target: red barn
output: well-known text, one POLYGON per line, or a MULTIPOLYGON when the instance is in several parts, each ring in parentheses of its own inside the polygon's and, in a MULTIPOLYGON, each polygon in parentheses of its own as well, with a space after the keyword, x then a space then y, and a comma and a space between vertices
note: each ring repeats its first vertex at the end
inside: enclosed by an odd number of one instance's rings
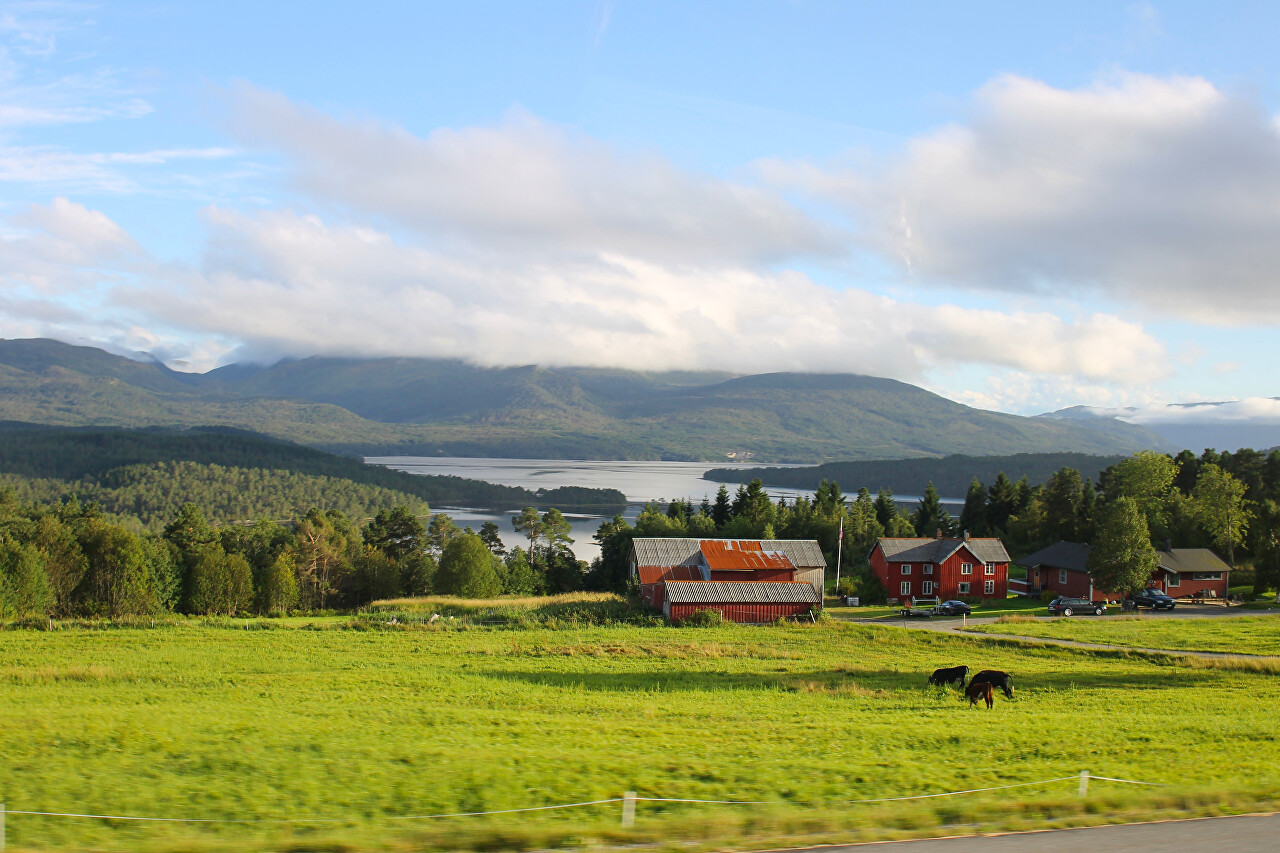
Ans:
MULTIPOLYGON (((1015 563, 1027 569, 1027 595, 1037 595, 1044 591, 1096 601, 1117 602, 1123 597, 1123 593, 1096 588, 1086 567, 1090 545, 1061 541, 1020 559, 1015 563)), ((1148 584, 1149 588, 1159 589, 1173 597, 1190 596, 1208 589, 1218 597, 1225 597, 1228 591, 1230 567, 1209 549, 1166 549, 1156 551, 1158 566, 1148 584)))
POLYGON ((871 568, 884 586, 890 598, 908 601, 914 597, 938 597, 944 599, 961 597, 1006 598, 1008 589, 1008 566, 1010 559, 1001 541, 997 538, 880 538, 869 555, 871 568))
POLYGON ((738 540, 638 538, 632 542, 631 573, 640 586, 642 599, 676 622, 698 610, 716 610, 727 619, 740 622, 768 622, 781 617, 798 615, 821 605, 826 564, 816 540, 738 540))

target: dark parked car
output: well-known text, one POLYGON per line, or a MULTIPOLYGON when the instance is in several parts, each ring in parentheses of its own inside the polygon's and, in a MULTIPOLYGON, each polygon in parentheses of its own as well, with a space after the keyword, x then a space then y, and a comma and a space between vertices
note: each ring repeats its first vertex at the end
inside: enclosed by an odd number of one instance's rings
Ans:
POLYGON ((1130 600, 1137 606, 1150 608, 1154 610, 1173 610, 1176 605, 1175 600, 1160 590, 1150 588, 1132 595, 1130 600))
POLYGON ((1105 605, 1085 598, 1063 597, 1057 597, 1048 606, 1049 614, 1054 615, 1071 616, 1077 613, 1084 614, 1091 613, 1095 615, 1102 615, 1106 610, 1105 605))
POLYGON ((936 615, 947 615, 951 616, 958 615, 967 615, 971 614, 971 607, 967 603, 957 600, 949 600, 944 602, 935 609, 936 615))

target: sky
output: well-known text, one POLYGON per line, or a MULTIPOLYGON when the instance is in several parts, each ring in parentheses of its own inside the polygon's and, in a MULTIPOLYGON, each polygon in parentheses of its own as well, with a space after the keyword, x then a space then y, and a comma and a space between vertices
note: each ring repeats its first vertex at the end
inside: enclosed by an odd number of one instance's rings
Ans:
POLYGON ((0 3, 0 338, 46 337, 157 357, 179 371, 315 355, 452 357, 486 365, 608 366, 648 370, 855 372, 902 379, 979 408, 1031 414, 1077 405, 1133 409, 1167 419, 1192 411, 1280 423, 1272 365, 1280 358, 1280 95, 1280 5, 1163 3, 547 2, 480 3, 0 3), (1233 400, 1235 407, 1166 409, 1164 404, 1233 400))

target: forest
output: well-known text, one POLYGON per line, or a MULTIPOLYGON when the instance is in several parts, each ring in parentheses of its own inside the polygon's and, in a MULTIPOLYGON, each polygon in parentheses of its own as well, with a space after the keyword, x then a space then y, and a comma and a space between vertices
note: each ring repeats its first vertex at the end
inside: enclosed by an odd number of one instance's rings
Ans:
POLYGON ((103 506, 121 506, 120 512, 144 517, 151 527, 186 501, 200 503, 212 519, 230 521, 262 517, 288 517, 313 505, 336 506, 351 514, 385 506, 393 492, 401 502, 421 501, 435 504, 511 509, 531 504, 609 511, 626 505, 625 496, 617 490, 568 487, 539 492, 451 476, 421 476, 364 463, 361 459, 329 453, 240 430, 223 427, 126 429, 33 427, 27 424, 0 425, 0 469, 9 484, 33 498, 47 499, 67 494, 90 495, 103 506), (281 480, 281 489, 294 494, 290 508, 260 494, 252 503, 235 500, 235 491, 254 481, 254 477, 281 480), (184 476, 181 488, 166 490, 165 479, 176 470, 184 476), (271 472, 254 476, 246 471, 271 472), (24 480, 39 481, 22 487, 24 480), (163 466, 194 463, 176 468, 163 466))

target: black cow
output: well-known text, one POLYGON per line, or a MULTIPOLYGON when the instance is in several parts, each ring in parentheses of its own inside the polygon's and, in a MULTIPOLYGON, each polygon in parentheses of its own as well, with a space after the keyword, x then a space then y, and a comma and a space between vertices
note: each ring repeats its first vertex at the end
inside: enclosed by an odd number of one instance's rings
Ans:
POLYGON ((1005 672, 990 670, 984 670, 975 675, 970 683, 985 681, 1001 689, 1004 694, 1007 698, 1013 698, 1013 689, 1011 676, 1005 672))
POLYGON ((946 668, 935 670, 933 674, 929 677, 929 684, 934 685, 952 685, 957 684, 963 690, 965 686, 965 681, 969 671, 968 666, 957 666, 959 667, 946 668))

